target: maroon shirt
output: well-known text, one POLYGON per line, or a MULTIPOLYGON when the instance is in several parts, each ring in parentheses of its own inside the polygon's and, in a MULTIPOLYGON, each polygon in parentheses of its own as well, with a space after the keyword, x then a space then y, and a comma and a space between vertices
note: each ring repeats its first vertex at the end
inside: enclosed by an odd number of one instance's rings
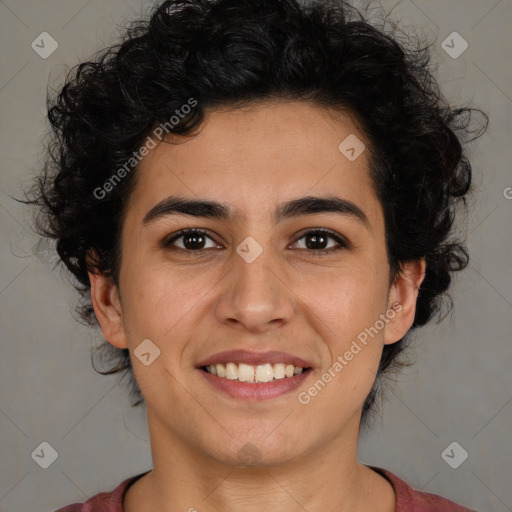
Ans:
MULTIPOLYGON (((374 470, 386 478, 392 485, 394 489, 396 497, 396 505, 395 512, 475 512, 475 511, 456 504, 439 496, 428 493, 420 492, 415 490, 403 481, 389 471, 377 467, 369 466, 374 470)), ((103 492, 96 495, 84 503, 80 504, 76 503, 57 510, 56 512, 123 512, 123 502, 124 496, 129 486, 149 472, 145 472, 136 476, 126 479, 111 492, 103 492)))

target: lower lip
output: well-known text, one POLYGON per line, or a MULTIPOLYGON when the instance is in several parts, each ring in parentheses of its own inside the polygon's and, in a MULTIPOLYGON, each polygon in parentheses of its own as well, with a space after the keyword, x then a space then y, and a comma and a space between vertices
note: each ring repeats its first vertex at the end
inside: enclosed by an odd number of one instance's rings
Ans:
POLYGON ((224 392, 234 398, 249 400, 263 400, 272 398, 283 395, 296 389, 307 379, 312 371, 311 369, 305 370, 300 374, 264 383, 250 383, 218 377, 199 368, 200 372, 208 382, 214 386, 219 390, 224 392))

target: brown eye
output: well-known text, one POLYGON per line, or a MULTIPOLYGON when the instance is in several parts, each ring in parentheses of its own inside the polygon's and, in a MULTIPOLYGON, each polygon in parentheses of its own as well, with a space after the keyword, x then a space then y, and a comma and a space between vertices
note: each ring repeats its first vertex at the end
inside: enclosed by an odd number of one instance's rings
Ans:
MULTIPOLYGON (((294 245, 302 243, 303 247, 298 248, 317 255, 331 253, 346 248, 350 248, 349 242, 340 235, 333 231, 324 229, 317 229, 307 231, 296 241, 294 245)), ((208 235, 206 231, 197 229, 185 229, 177 233, 163 243, 164 247, 173 250, 189 252, 199 252, 222 247, 218 245, 212 237, 208 235), (210 243, 209 248, 206 244, 210 243)))
POLYGON ((323 229, 318 229, 314 230, 311 230, 305 233, 294 244, 299 244, 299 241, 304 240, 304 246, 300 249, 318 253, 330 253, 344 248, 348 248, 349 246, 348 242, 334 231, 323 229), (334 245, 329 246, 329 240, 336 242, 334 245))
POLYGON ((164 241, 164 246, 170 248, 176 248, 179 250, 190 251, 192 252, 205 250, 218 247, 218 244, 204 231, 196 229, 189 229, 181 231, 165 242, 164 241), (209 247, 205 246, 209 240, 213 242, 213 246, 209 247), (182 238, 181 246, 175 243, 182 238))

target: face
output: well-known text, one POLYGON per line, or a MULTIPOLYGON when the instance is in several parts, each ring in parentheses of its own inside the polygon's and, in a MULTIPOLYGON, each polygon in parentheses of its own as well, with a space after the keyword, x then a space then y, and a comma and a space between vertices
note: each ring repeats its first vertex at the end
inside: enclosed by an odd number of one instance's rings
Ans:
POLYGON ((349 114, 330 111, 305 102, 266 103, 241 109, 209 112, 198 136, 157 145, 139 165, 137 183, 130 199, 122 232, 122 260, 118 291, 106 278, 91 276, 93 303, 105 338, 116 347, 130 349, 136 379, 146 400, 151 435, 225 463, 237 464, 247 453, 264 465, 296 460, 313 452, 355 442, 362 405, 374 382, 383 346, 401 339, 412 323, 418 280, 400 277, 391 285, 386 252, 384 218, 369 175, 367 150, 353 160, 337 148, 351 134, 368 146, 366 138, 349 114), (171 196, 188 201, 218 202, 224 208, 180 211, 167 200, 171 196), (281 376, 288 366, 308 368, 301 373, 267 382, 239 382, 255 374, 258 380, 281 376), (229 362, 228 378, 206 372, 202 365, 229 362), (146 359, 146 365, 134 353, 141 346, 146 359), (389 310, 394 302, 401 302, 400 311, 389 310), (197 233, 180 233, 185 229, 197 229, 197 233), (319 199, 300 203, 304 197, 319 199))

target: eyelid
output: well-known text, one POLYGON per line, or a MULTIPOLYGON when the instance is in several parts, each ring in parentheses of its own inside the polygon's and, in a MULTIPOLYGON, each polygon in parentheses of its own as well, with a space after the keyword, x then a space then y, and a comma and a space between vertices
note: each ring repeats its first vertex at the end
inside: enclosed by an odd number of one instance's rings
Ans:
POLYGON ((299 233, 296 237, 295 241, 292 245, 296 244, 300 240, 305 236, 311 233, 320 233, 330 237, 336 241, 340 245, 336 248, 322 249, 317 250, 313 250, 307 251, 313 253, 326 253, 333 252, 338 249, 351 249, 353 245, 346 237, 335 231, 327 228, 316 227, 318 228, 307 228, 299 233))
POLYGON ((310 233, 321 233, 325 235, 328 235, 336 240, 338 243, 343 244, 348 246, 351 245, 347 238, 340 233, 331 229, 327 228, 322 228, 318 227, 318 228, 312 227, 314 228, 307 228, 300 231, 297 236, 296 240, 299 240, 305 236, 310 233))
MULTIPOLYGON (((309 250, 305 248, 300 250, 319 255, 332 253, 344 249, 349 249, 353 248, 353 244, 344 236, 337 232, 327 228, 316 227, 310 227, 303 230, 295 236, 295 240, 290 246, 294 245, 308 234, 322 234, 329 237, 336 242, 339 246, 326 249, 309 250)), ((166 237, 162 243, 164 248, 189 253, 195 253, 199 255, 204 252, 210 250, 211 248, 192 250, 183 249, 172 245, 175 241, 188 234, 196 234, 201 235, 209 239, 218 245, 222 245, 217 242, 214 237, 209 234, 208 230, 200 228, 185 228, 166 237)))
MULTIPOLYGON (((169 247, 173 242, 186 235, 191 234, 196 234, 204 236, 208 238, 218 245, 220 245, 214 237, 209 234, 208 230, 200 228, 184 228, 170 235, 163 240, 164 247, 169 247)), ((176 250, 182 250, 188 252, 200 252, 208 249, 200 249, 195 251, 185 250, 178 247, 177 246, 176 250)))

